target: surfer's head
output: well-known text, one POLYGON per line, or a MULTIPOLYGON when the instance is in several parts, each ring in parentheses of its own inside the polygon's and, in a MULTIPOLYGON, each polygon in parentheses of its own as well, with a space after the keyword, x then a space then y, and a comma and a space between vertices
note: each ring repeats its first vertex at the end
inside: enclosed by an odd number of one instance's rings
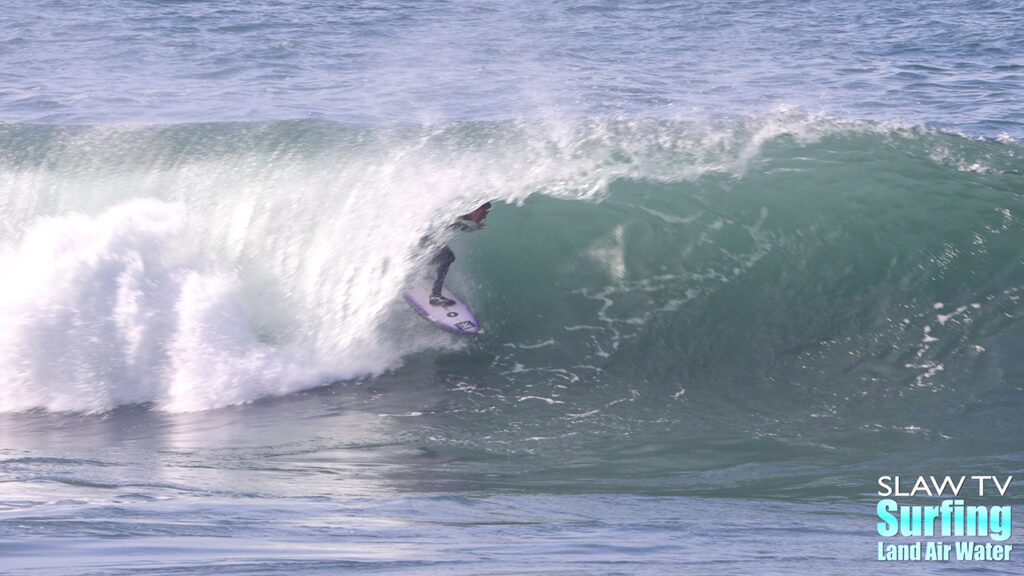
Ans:
POLYGON ((479 224, 483 222, 492 206, 491 202, 488 201, 473 211, 463 216, 463 219, 467 219, 472 221, 477 224, 479 224))

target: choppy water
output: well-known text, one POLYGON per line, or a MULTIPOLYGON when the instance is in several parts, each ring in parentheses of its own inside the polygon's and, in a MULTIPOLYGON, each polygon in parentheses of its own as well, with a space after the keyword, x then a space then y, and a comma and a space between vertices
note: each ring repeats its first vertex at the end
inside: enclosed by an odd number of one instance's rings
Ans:
MULTIPOLYGON (((1021 572, 1018 561, 882 563, 876 559, 878 476, 1021 474, 1023 216, 1021 5, 1010 1, 966 5, 809 3, 649 4, 318 3, 50 2, 7 7, 0 16, 0 269, 0 557, 10 573, 322 573, 802 574, 1021 572), (423 266, 419 240, 485 199, 496 203, 484 231, 449 238, 458 257, 449 284, 476 308, 486 332, 477 338, 452 337, 425 324, 399 298, 403 284, 423 266)), ((1021 502, 1016 483, 1000 503, 1021 502)))

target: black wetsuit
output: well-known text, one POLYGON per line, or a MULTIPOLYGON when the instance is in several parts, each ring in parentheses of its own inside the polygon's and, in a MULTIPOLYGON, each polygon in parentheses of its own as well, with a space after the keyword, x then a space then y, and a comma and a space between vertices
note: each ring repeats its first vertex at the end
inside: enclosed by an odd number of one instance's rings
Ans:
MULTIPOLYGON (((431 263, 436 266, 436 276, 432 288, 431 297, 441 297, 442 289, 449 269, 456 258, 454 252, 445 244, 441 244, 432 257, 431 263)), ((448 227, 466 231, 474 231, 482 227, 482 223, 478 224, 469 219, 463 218, 448 227)))
POLYGON ((445 244, 442 245, 435 253, 431 261, 436 267, 437 274, 432 287, 431 297, 440 297, 442 290, 449 268, 456 258, 454 252, 445 244))

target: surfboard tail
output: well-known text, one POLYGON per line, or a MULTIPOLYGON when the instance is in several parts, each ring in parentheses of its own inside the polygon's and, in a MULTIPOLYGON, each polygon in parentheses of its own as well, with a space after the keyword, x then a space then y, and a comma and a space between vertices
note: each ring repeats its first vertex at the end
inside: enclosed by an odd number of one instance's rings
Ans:
POLYGON ((414 285, 404 292, 405 299, 416 312, 431 323, 440 328, 455 334, 477 334, 482 332, 479 322, 468 305, 446 288, 442 290, 442 295, 455 303, 448 306, 436 306, 429 304, 431 287, 428 283, 421 282, 414 285))

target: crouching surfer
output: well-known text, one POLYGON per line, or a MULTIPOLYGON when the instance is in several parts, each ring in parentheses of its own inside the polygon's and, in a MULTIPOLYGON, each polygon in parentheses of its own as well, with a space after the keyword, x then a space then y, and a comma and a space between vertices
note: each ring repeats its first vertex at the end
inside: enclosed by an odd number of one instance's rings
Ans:
MULTIPOLYGON (((454 305, 454 301, 442 295, 445 279, 452 264, 456 258, 454 253, 447 245, 443 243, 435 249, 430 263, 435 266, 436 274, 431 290, 429 301, 430 305, 444 307, 454 305)), ((460 216, 456 222, 452 224, 447 228, 470 232, 484 228, 484 222, 491 207, 491 202, 486 202, 470 213, 460 216)))

